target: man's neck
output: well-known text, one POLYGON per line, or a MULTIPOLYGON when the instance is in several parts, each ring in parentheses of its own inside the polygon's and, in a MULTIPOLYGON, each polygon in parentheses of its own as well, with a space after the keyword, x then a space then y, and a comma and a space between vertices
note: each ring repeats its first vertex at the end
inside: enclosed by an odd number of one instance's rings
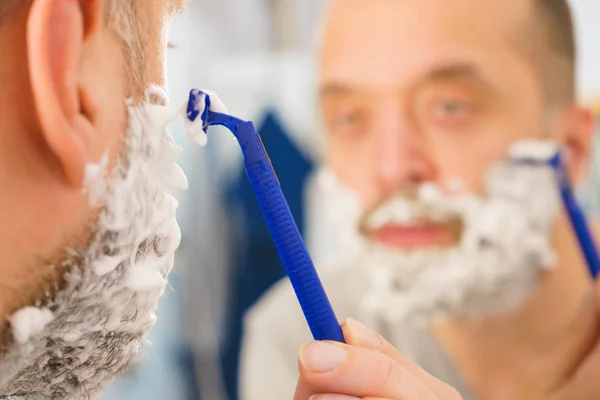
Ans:
POLYGON ((555 242, 559 260, 556 268, 543 277, 539 288, 521 309, 515 312, 482 320, 464 319, 435 327, 435 333, 458 368, 467 384, 484 399, 540 399, 567 378, 589 349, 599 330, 599 324, 596 299, 592 293, 592 286, 590 277, 566 217, 561 217, 556 227, 555 242))

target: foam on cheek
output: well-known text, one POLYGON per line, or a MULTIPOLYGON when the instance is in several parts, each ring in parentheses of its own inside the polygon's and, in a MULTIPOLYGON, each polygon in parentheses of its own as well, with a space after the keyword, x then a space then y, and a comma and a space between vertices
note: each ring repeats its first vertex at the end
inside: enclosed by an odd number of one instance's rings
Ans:
POLYGON ((126 257, 120 256, 103 256, 91 264, 91 268, 97 276, 103 276, 114 271, 115 269, 125 261, 126 261, 126 257))
MULTIPOLYGON (((131 236, 124 236, 121 244, 125 245, 135 238, 133 242, 140 242, 145 238, 155 236, 161 239, 154 244, 160 256, 154 256, 151 251, 144 259, 136 260, 133 255, 104 256, 94 261, 93 270, 99 277, 114 272, 124 262, 132 263, 123 285, 132 291, 146 294, 157 300, 166 285, 166 277, 173 267, 174 253, 180 243, 181 235, 179 227, 174 217, 179 203, 171 196, 165 194, 172 189, 187 189, 188 181, 182 169, 176 164, 176 160, 183 150, 175 145, 169 134, 152 138, 151 150, 153 156, 149 158, 141 158, 139 162, 132 162, 127 178, 113 181, 111 189, 113 193, 105 207, 111 212, 103 215, 101 221, 107 230, 121 230, 129 228, 131 236), (138 176, 147 176, 143 187, 139 186, 138 176), (142 211, 149 206, 143 203, 149 200, 152 202, 152 210, 142 211), (132 198, 129 194, 140 192, 140 198, 132 198), (144 218, 131 218, 136 215, 144 215, 144 218)), ((145 104, 139 111, 142 116, 130 118, 131 130, 143 132, 166 132, 166 128, 179 114, 159 105, 145 104), (144 127, 145 122, 151 125, 144 127)), ((149 96, 164 98, 167 97, 161 89, 154 87, 149 90, 149 96)), ((149 319, 140 318, 140 327, 146 322, 154 321, 151 315, 149 319)), ((120 321, 119 313, 115 313, 114 321, 120 321)), ((138 110, 131 110, 135 114, 138 110)))
POLYGON ((9 319, 15 340, 20 344, 26 343, 31 337, 36 335, 43 331, 44 328, 53 321, 54 317, 51 311, 46 308, 25 307, 11 316, 9 319))
POLYGON ((125 284, 129 289, 141 292, 151 290, 158 287, 162 287, 166 284, 166 280, 162 275, 160 270, 152 268, 147 265, 140 265, 130 270, 129 275, 125 284))
POLYGON ((91 206, 95 208, 101 206, 104 200, 106 194, 108 182, 107 177, 107 170, 109 159, 109 154, 107 150, 98 163, 88 163, 85 168, 84 175, 83 190, 84 194, 87 194, 91 206))
POLYGON ((187 180, 174 161, 180 152, 166 128, 169 122, 178 115, 164 107, 152 105, 149 100, 155 98, 166 101, 166 94, 157 88, 151 88, 147 93, 148 101, 137 107, 128 101, 129 129, 125 137, 122 156, 116 158, 115 166, 109 170, 107 153, 98 164, 87 165, 84 190, 93 206, 102 205, 97 223, 92 228, 92 240, 87 247, 70 250, 68 259, 56 261, 71 271, 65 277, 65 286, 46 300, 45 309, 25 308, 11 316, 11 331, 16 343, 0 359, 0 398, 17 394, 34 394, 39 397, 73 399, 80 398, 84 387, 86 396, 93 397, 118 373, 124 369, 139 353, 143 336, 156 322, 155 310, 167 284, 167 277, 173 268, 175 251, 181 241, 181 233, 175 218, 178 205, 171 191, 187 188, 187 180))
MULTIPOLYGON (((444 249, 396 250, 372 244, 361 259, 373 284, 371 294, 365 300, 365 307, 373 313, 378 313, 395 322, 405 319, 428 322, 436 318, 448 318, 463 315, 482 315, 509 310, 520 305, 538 285, 540 272, 556 266, 557 257, 551 241, 553 227, 560 208, 560 199, 552 168, 545 165, 517 165, 510 162, 500 162, 491 169, 485 178, 485 198, 466 193, 449 195, 438 186, 425 184, 420 187, 418 200, 427 210, 426 218, 436 214, 456 216, 462 223, 461 236, 457 247, 444 249)), ((536 153, 535 149, 528 153, 543 157, 550 154, 550 146, 536 153)), ((384 224, 396 218, 391 210, 379 223, 384 224)))
MULTIPOLYGON (((182 169, 176 164, 176 160, 183 150, 175 145, 169 135, 164 138, 156 142, 155 156, 149 164, 143 164, 132 165, 136 173, 145 173, 141 170, 151 171, 156 179, 150 182, 155 184, 157 192, 160 187, 184 190, 188 188, 188 181, 182 169)), ((155 211, 148 215, 148 220, 146 224, 137 224, 137 234, 141 237, 156 235, 162 239, 157 245, 160 253, 169 255, 174 253, 180 242, 181 236, 180 230, 176 220, 171 217, 175 214, 178 204, 174 198, 167 196, 154 203, 155 211)), ((170 271, 172 267, 172 260, 168 260, 165 267, 165 258, 148 256, 146 260, 134 263, 130 269, 125 284, 126 288, 138 292, 146 292, 164 288, 166 281, 165 277, 170 271)), ((133 191, 134 180, 125 179, 112 187, 113 192, 120 194, 111 197, 111 201, 108 205, 109 209, 113 211, 110 219, 106 219, 107 226, 117 229, 127 225, 131 219, 131 205, 126 202, 127 194, 133 191)), ((171 111, 166 107, 147 104, 144 111, 151 118, 153 125, 152 130, 164 131, 178 114, 171 111)), ((93 268, 100 276, 113 271, 124 261, 123 257, 105 256, 94 263, 93 268)), ((152 96, 166 96, 159 90, 153 87, 152 96)), ((134 208, 142 205, 134 203, 134 208)))

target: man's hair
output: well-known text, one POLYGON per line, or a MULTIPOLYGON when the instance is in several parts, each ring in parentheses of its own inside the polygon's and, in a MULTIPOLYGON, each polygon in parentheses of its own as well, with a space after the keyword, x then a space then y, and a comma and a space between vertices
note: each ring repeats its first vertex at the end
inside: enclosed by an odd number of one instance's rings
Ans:
POLYGON ((123 54, 128 65, 127 73, 133 86, 132 90, 135 96, 143 95, 144 87, 148 81, 146 74, 145 61, 145 49, 149 40, 147 35, 148 27, 148 18, 145 14, 146 8, 142 7, 142 4, 147 3, 147 0, 109 0, 105 6, 105 17, 107 25, 115 30, 119 37, 122 43, 123 54))
POLYGON ((534 31, 533 40, 526 40, 527 36, 520 35, 531 35, 531 30, 526 28, 517 38, 521 43, 529 42, 527 52, 531 62, 539 72, 548 103, 552 107, 570 106, 576 99, 576 65, 577 51, 572 12, 568 0, 533 0, 533 18, 527 22, 532 24, 534 31))
MULTIPOLYGON (((117 33, 123 45, 123 53, 126 59, 128 66, 125 70, 134 86, 133 91, 140 95, 146 81, 144 63, 144 50, 148 39, 145 33, 144 24, 147 20, 144 10, 141 6, 146 0, 104 0, 104 18, 107 25, 117 33)), ((0 0, 0 26, 23 7, 29 6, 33 0, 0 0)))

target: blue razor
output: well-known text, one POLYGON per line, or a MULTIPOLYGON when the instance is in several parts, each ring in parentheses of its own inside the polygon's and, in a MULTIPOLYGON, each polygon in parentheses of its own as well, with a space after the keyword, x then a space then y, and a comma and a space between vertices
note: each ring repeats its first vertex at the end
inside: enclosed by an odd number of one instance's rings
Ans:
POLYGON ((558 150, 550 157, 545 159, 534 157, 518 157, 514 160, 517 164, 530 165, 545 165, 549 166, 553 169, 559 189, 562 202, 574 231, 592 278, 596 279, 600 271, 600 257, 594 240, 584 214, 573 192, 560 151, 558 150))
POLYGON ((341 327, 323 287, 280 186, 279 182, 262 141, 253 123, 249 121, 244 121, 223 113, 211 111, 211 100, 208 94, 196 89, 190 92, 187 110, 187 119, 193 123, 202 123, 202 129, 206 134, 210 126, 220 125, 225 127, 232 132, 241 147, 246 171, 283 263, 312 334, 315 340, 326 340, 344 342, 341 327), (198 105, 204 97, 205 105, 202 110, 198 105))

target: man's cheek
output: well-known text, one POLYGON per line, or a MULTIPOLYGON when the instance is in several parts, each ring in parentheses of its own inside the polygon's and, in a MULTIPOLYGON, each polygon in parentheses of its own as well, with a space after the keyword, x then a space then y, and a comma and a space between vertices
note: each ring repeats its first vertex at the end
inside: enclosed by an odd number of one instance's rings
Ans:
POLYGON ((372 178, 368 174, 366 168, 363 170, 354 166, 347 166, 347 165, 335 169, 336 176, 342 184, 352 191, 359 199, 364 208, 369 208, 377 204, 378 200, 382 195, 377 191, 377 186, 372 178))
POLYGON ((448 155, 439 158, 437 170, 439 171, 438 181, 434 182, 449 193, 468 193, 480 196, 485 194, 486 179, 492 168, 500 162, 507 160, 507 157, 497 150, 492 154, 486 154, 482 151, 474 151, 472 152, 462 151, 456 156, 448 157, 448 155))

